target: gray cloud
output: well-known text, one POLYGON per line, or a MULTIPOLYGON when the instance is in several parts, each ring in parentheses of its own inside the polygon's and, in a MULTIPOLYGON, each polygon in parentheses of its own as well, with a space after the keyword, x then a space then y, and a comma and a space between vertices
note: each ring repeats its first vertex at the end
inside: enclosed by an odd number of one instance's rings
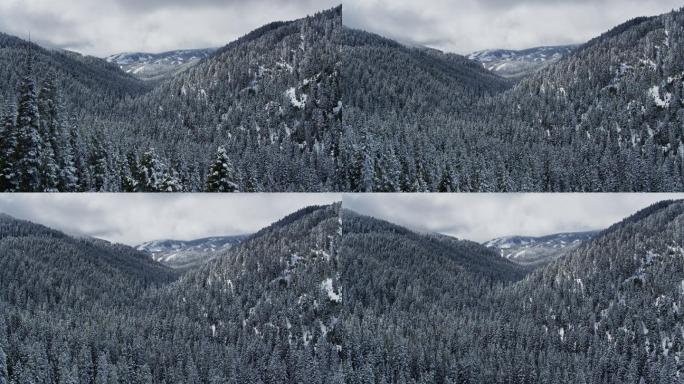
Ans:
POLYGON ((582 43, 631 18, 664 13, 682 6, 680 0, 461 0, 431 0, 425 1, 403 0, 352 0, 344 2, 344 23, 351 27, 364 29, 405 42, 424 45, 448 51, 466 54, 476 50, 495 48, 521 49, 535 46, 577 43, 582 43))
POLYGON ((115 242, 133 245, 146 241, 166 238, 186 240, 212 236, 252 233, 305 206, 327 204, 342 200, 340 194, 179 194, 175 195, 141 194, 1 194, 0 199, 0 211, 21 219, 33 221, 71 234, 95 237, 115 242))
POLYGON ((676 194, 628 194, 400 194, 344 195, 343 200, 343 207, 367 215, 383 219, 419 231, 435 232, 480 242, 503 236, 518 235, 538 236, 553 233, 603 229, 655 202, 666 199, 684 199, 684 193, 676 194))

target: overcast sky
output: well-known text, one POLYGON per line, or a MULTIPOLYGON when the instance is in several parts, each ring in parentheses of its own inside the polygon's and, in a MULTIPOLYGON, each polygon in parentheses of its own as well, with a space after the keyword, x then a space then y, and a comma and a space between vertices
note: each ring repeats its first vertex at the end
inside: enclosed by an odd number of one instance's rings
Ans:
POLYGON ((603 229, 655 202, 667 199, 684 199, 684 194, 641 194, 637 193, 615 194, 579 194, 364 194, 343 195, 343 207, 367 215, 383 219, 415 230, 441 233, 459 238, 483 242, 498 237, 514 235, 536 236, 557 233, 603 229))
POLYGON ((582 43, 629 19, 639 16, 649 16, 664 13, 684 6, 681 0, 422 0, 353 0, 344 2, 344 24, 371 31, 409 43, 425 45, 447 51, 465 54, 478 50, 496 48, 520 49, 537 46, 582 43))
POLYGON ((30 32, 34 40, 44 45, 69 49, 88 54, 103 56, 126 51, 156 52, 185 48, 200 48, 221 46, 270 21, 295 19, 343 3, 344 23, 352 27, 368 30, 409 43, 419 44, 459 53, 489 48, 515 48, 583 42, 635 16, 660 14, 682 6, 681 0, 354 0, 249 0, 0 0, 0 31, 26 38, 30 32))
POLYGON ((212 236, 245 234, 252 233, 305 206, 328 204, 341 200, 341 195, 335 194, 0 194, 0 211, 18 218, 28 220, 75 235, 84 235, 130 245, 136 245, 146 241, 164 239, 188 240, 212 236))

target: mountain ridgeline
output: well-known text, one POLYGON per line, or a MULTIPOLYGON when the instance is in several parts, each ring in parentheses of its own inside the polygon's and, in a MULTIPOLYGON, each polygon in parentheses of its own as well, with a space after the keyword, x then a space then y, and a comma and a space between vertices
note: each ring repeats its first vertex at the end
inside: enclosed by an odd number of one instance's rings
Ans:
MULTIPOLYGON (((342 19, 341 6, 300 20, 271 23, 213 52, 152 57, 136 75, 142 75, 148 68, 155 77, 157 68, 181 59, 189 61, 178 70, 162 69, 162 77, 150 83, 122 71, 117 64, 68 52, 48 50, 11 36, 0 35, 0 76, 0 101, 3 105, 0 129, 0 190, 5 191, 247 191, 317 191, 338 190, 336 174, 341 125, 339 44, 342 19)), ((112 62, 130 63, 143 57, 109 57, 112 62)))
POLYGON ((684 57, 684 9, 659 16, 632 20, 592 40, 513 84, 482 68, 473 68, 473 62, 462 57, 416 48, 408 48, 366 32, 345 29, 343 41, 344 81, 344 139, 345 189, 358 192, 425 191, 502 191, 676 191, 684 189, 684 57))
POLYGON ((265 228, 198 267, 183 271, 171 269, 134 249, 97 240, 75 239, 48 228, 3 216, 0 225, 0 379, 13 383, 165 383, 169 382, 340 383, 556 383, 672 383, 681 381, 684 325, 680 309, 684 303, 684 201, 666 201, 640 211, 534 271, 499 256, 498 252, 476 243, 433 234, 421 234, 340 208, 340 204, 304 208, 265 228))

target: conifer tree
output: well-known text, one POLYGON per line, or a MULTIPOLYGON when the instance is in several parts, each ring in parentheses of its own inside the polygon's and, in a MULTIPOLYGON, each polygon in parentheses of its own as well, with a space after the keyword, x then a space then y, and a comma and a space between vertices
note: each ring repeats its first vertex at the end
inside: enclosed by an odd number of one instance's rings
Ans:
POLYGON ((17 138, 17 145, 13 160, 14 167, 17 173, 17 191, 40 191, 43 184, 41 178, 41 171, 43 164, 41 157, 43 147, 40 135, 40 125, 35 83, 32 77, 33 67, 31 54, 29 54, 25 75, 21 82, 16 124, 17 138))
POLYGON ((2 345, 0 345, 0 384, 9 384, 9 379, 7 365, 7 358, 2 345))
POLYGON ((15 120, 16 119, 14 106, 9 106, 6 110, 0 122, 0 192, 15 190, 16 184, 16 173, 13 161, 17 143, 16 138, 15 120))
POLYGON ((209 170, 207 181, 206 190, 209 192, 238 192, 237 175, 232 163, 229 158, 225 147, 219 145, 215 159, 209 170))

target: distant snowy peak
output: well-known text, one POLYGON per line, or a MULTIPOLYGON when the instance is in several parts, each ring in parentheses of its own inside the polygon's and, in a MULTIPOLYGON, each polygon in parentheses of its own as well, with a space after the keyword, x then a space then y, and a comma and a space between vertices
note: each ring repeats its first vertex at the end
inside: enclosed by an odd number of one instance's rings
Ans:
POLYGON ((503 49, 485 50, 474 52, 467 56, 470 59, 479 62, 487 69, 495 73, 505 77, 520 77, 531 73, 550 63, 554 62, 571 53, 579 46, 577 45, 566 45, 564 46, 554 46, 538 47, 521 50, 507 50, 503 49))
POLYGON ((231 236, 211 237, 187 241, 177 240, 158 240, 143 243, 135 247, 138 250, 150 254, 154 260, 171 267, 176 268, 187 268, 199 265, 212 259, 217 256, 223 251, 227 250, 245 240, 249 235, 238 235, 236 236, 231 236))
POLYGON ((216 48, 207 48, 205 49, 178 50, 154 54, 138 52, 116 54, 108 57, 104 60, 116 64, 125 72, 145 80, 159 78, 176 72, 184 69, 212 55, 216 50, 216 48))
POLYGON ((503 257, 519 264, 528 265, 537 265, 546 263, 565 254, 568 251, 576 248, 584 242, 590 240, 597 235, 600 231, 589 231, 585 232, 560 233, 540 237, 524 236, 512 236, 496 238, 482 244, 489 248, 498 249, 503 257))

